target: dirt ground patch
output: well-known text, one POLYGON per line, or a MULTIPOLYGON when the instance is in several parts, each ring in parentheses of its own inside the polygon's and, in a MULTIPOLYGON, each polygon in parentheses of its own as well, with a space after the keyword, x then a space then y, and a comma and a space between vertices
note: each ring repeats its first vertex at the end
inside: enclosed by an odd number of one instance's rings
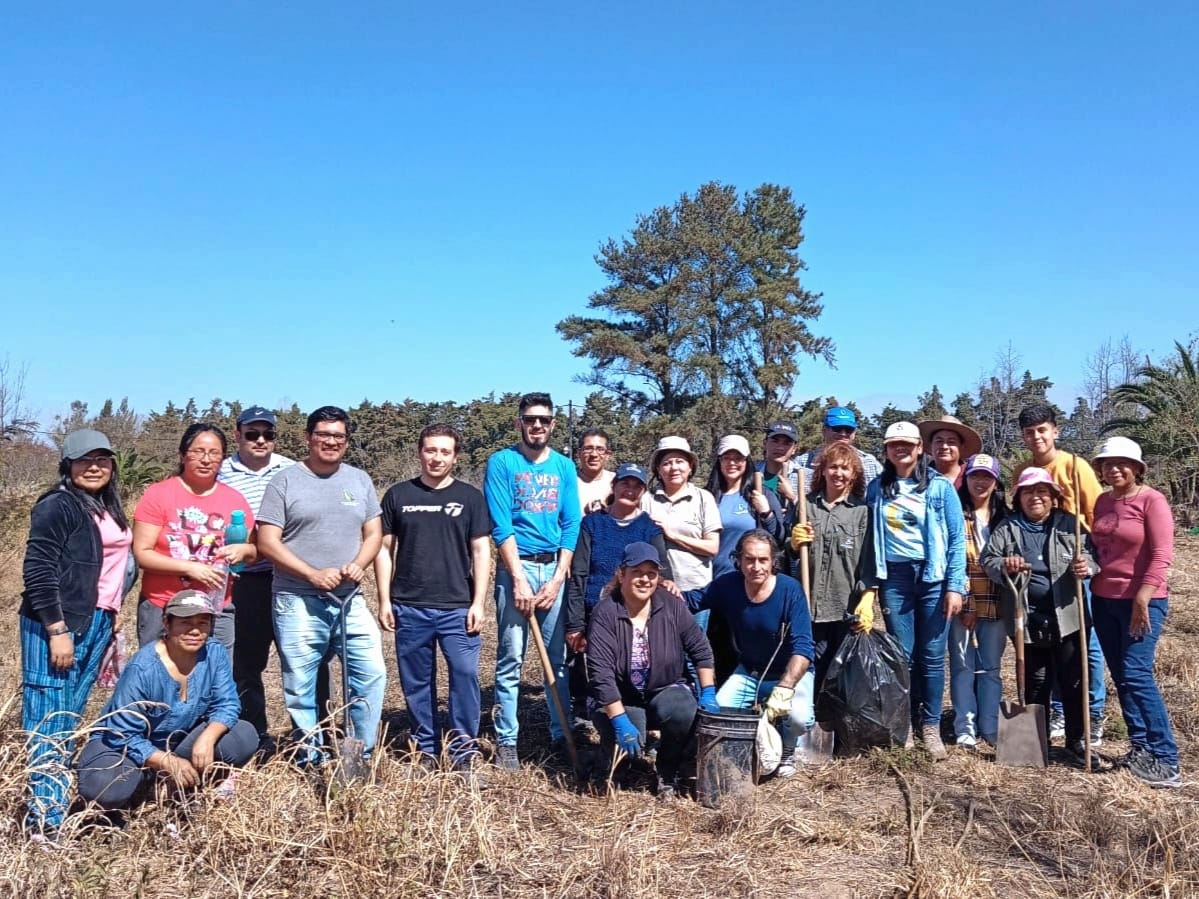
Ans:
MULTIPOLYGON (((468 788, 448 773, 424 771, 402 753, 407 724, 390 646, 387 716, 393 749, 375 756, 376 783, 340 791, 326 777, 301 774, 280 757, 246 771, 229 802, 203 792, 187 802, 148 803, 131 815, 124 829, 92 827, 84 814, 69 819, 66 844, 52 851, 26 842, 18 831, 24 785, 24 749, 20 739, 19 645, 12 627, 0 663, 0 896, 257 896, 261 897, 530 896, 548 897, 753 896, 1181 896, 1199 894, 1199 785, 1192 779, 1179 791, 1151 791, 1123 772, 1089 775, 1057 764, 1042 772, 999 768, 989 755, 952 751, 949 761, 934 766, 922 752, 884 751, 803 771, 791 780, 760 785, 746 800, 713 812, 687 800, 663 804, 638 787, 605 795, 578 792, 565 766, 547 756, 547 719, 535 653, 527 661, 521 711, 522 773, 491 773, 487 790, 468 788)), ((1181 746, 1184 777, 1199 770, 1199 538, 1179 537, 1167 632, 1159 649, 1159 674, 1181 746)), ((0 561, 9 620, 16 616, 20 550, 10 542, 0 561)), ((489 707, 494 636, 484 642, 485 737, 491 738, 489 707)), ((269 715, 282 735, 283 710, 273 661, 269 715)), ((1113 690, 1108 709, 1109 732, 1124 734, 1113 690)), ((1113 735, 1100 752, 1114 758, 1128 747, 1113 735)), ((132 602, 123 614, 132 627, 132 602)))

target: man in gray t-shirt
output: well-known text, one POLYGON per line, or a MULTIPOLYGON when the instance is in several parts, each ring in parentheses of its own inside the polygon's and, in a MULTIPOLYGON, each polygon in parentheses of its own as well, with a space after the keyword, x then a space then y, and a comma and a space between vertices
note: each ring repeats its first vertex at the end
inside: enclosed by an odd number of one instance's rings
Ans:
POLYGON ((280 472, 266 488, 258 514, 259 551, 274 563, 272 610, 287 709, 311 750, 297 759, 303 764, 318 763, 324 758, 315 693, 316 670, 339 646, 334 640, 344 639, 350 696, 342 699, 349 703, 354 736, 373 748, 381 715, 386 676, 378 627, 359 589, 367 565, 373 561, 381 545, 381 510, 373 483, 365 472, 343 463, 350 434, 350 420, 345 410, 325 405, 308 416, 306 431, 309 453, 305 460, 280 472), (341 630, 341 604, 345 604, 345 634, 341 630))

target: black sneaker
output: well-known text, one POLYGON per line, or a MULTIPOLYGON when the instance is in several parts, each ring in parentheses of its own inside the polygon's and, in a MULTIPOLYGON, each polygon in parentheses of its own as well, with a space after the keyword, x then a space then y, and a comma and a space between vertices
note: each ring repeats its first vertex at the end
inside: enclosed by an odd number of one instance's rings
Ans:
POLYGON ((516 745, 498 745, 496 748, 496 755, 495 759, 497 766, 503 770, 513 772, 519 771, 521 767, 516 745))
POLYGON ((1160 760, 1155 758, 1146 751, 1143 751, 1129 763, 1129 771, 1133 776, 1152 787, 1157 788, 1177 788, 1182 785, 1182 781, 1179 767, 1170 765, 1160 760))

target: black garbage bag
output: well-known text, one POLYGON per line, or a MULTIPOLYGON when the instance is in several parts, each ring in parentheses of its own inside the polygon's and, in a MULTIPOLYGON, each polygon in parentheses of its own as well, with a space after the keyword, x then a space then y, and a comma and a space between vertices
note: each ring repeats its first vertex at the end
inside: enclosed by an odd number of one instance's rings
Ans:
POLYGON ((877 746, 903 745, 910 726, 910 676, 901 645, 889 634, 872 630, 862 633, 849 633, 842 642, 827 671, 819 699, 820 719, 832 723, 839 749, 852 754, 877 746))

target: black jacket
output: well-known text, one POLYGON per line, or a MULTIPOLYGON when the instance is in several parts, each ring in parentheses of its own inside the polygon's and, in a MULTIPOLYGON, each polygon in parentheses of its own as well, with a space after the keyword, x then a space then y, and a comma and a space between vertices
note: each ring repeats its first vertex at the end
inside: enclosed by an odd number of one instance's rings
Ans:
POLYGON ((62 620, 76 635, 82 635, 90 625, 97 604, 98 582, 103 556, 102 544, 98 525, 79 499, 60 487, 40 497, 31 511, 31 527, 23 565, 24 589, 20 613, 47 626, 62 620))
POLYGON ((643 707, 660 691, 683 680, 685 674, 684 653, 689 657, 696 668, 714 668, 712 649, 685 603, 659 587, 652 598, 647 628, 651 665, 649 682, 644 694, 633 685, 629 675, 633 628, 626 607, 617 597, 602 599, 593 609, 587 633, 587 668, 592 695, 601 706, 619 700, 627 705, 643 707))

